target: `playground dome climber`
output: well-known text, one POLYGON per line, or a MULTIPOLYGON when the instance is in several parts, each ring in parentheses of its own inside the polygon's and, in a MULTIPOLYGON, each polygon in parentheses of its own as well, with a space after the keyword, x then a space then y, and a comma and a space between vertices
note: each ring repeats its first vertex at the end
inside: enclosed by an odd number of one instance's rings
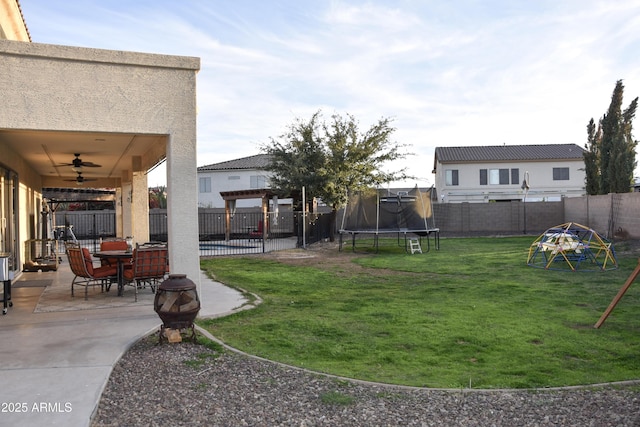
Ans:
POLYGON ((569 222, 548 229, 530 245, 527 262, 529 266, 553 270, 590 271, 603 271, 617 269, 618 265, 612 243, 600 236, 596 231, 580 224, 569 222))

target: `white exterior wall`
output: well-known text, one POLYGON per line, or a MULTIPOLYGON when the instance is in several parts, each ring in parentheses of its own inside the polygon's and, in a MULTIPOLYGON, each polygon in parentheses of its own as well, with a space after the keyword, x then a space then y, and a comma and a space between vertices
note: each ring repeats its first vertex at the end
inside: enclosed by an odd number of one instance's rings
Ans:
MULTIPOLYGON (((198 206, 204 208, 225 208, 225 203, 219 192, 247 190, 261 188, 269 188, 269 179, 270 173, 264 170, 253 169, 235 170, 205 171, 198 172, 198 181, 200 185, 200 178, 211 178, 211 192, 202 192, 203 190, 199 184, 198 202, 198 206), (266 178, 266 186, 251 187, 251 176, 262 176, 266 178)), ((236 203, 236 208, 246 208, 261 207, 261 199, 239 199, 236 203)))
POLYGON ((526 201, 548 201, 559 200, 563 197, 574 197, 584 195, 585 179, 584 163, 581 159, 577 161, 521 162, 512 162, 508 163, 500 162, 474 163, 451 163, 443 164, 438 162, 435 177, 435 186, 441 202, 486 202, 498 200, 524 199, 524 192, 521 188, 522 182, 525 178, 525 173, 528 172, 530 188, 526 197, 526 201), (480 169, 513 169, 519 169, 519 183, 480 185, 480 169), (446 170, 458 170, 459 186, 447 186, 445 180, 446 170), (553 180, 553 168, 562 168, 569 167, 569 180, 553 180))

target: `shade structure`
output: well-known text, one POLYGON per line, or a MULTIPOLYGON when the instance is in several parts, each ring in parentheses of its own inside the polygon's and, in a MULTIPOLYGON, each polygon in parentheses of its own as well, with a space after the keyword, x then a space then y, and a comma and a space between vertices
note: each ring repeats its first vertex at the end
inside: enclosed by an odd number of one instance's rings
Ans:
POLYGON ((590 228, 573 222, 569 222, 548 229, 537 238, 530 246, 527 262, 528 266, 554 270, 581 271, 604 271, 619 268, 612 243, 590 228))

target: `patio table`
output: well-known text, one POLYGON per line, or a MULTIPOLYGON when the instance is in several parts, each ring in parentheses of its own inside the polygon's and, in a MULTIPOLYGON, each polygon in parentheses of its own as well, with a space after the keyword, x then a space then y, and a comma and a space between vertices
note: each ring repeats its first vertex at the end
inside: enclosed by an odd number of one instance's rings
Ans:
POLYGON ((125 260, 131 260, 133 257, 133 252, 126 250, 108 250, 104 251, 99 251, 94 253, 95 257, 103 259, 117 259, 117 275, 118 291, 117 296, 123 296, 124 280, 124 266, 125 260))

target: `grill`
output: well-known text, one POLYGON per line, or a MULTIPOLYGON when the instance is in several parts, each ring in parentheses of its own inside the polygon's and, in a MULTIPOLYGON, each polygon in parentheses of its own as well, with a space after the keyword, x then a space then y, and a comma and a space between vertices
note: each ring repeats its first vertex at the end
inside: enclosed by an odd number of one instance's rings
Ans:
POLYGON ((191 330, 191 340, 196 343, 196 336, 195 332, 194 321, 200 309, 200 302, 195 283, 189 279, 185 274, 172 274, 160 284, 156 293, 154 301, 154 309, 159 316, 163 323, 160 330, 160 340, 161 344, 165 339, 172 342, 177 342, 181 341, 180 331, 186 329, 191 330))

